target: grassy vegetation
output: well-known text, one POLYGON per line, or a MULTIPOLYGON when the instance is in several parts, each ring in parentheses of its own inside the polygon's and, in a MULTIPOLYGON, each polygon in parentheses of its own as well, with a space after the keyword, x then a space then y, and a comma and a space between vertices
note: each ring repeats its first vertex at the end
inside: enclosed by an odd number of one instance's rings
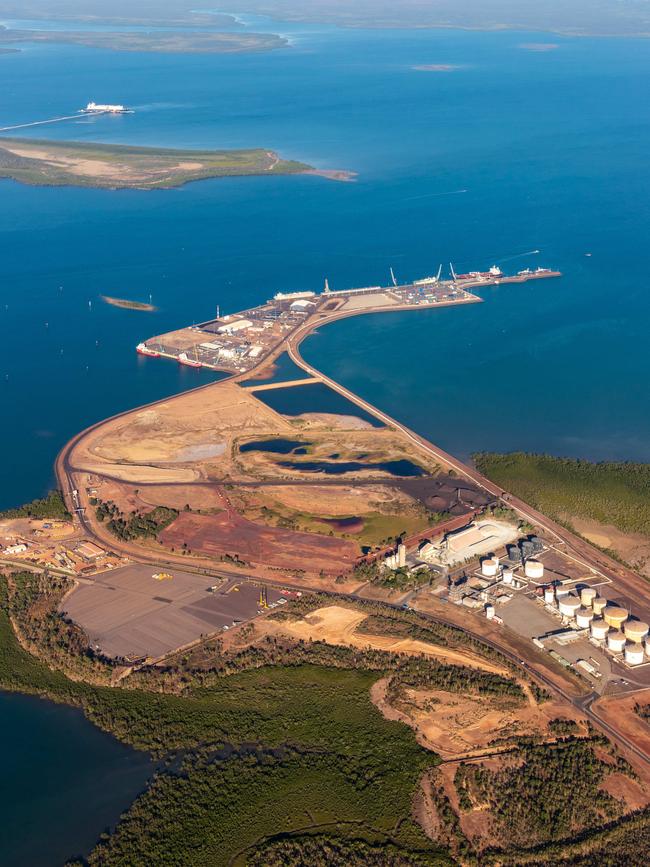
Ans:
POLYGON ((311 167, 298 162, 282 160, 274 153, 261 148, 254 149, 202 151, 152 148, 94 143, 61 142, 0 138, 0 177, 8 177, 26 184, 51 186, 68 185, 107 188, 127 188, 148 189, 177 187, 191 181, 215 177, 272 174, 289 174, 306 171, 311 167))
POLYGON ((634 710, 637 715, 646 722, 650 722, 650 704, 647 703, 643 704, 635 703, 634 710))
POLYGON ((237 53, 277 49, 287 45, 287 40, 275 34, 207 32, 171 32, 120 32, 44 30, 17 30, 0 28, 0 41, 14 43, 60 43, 77 45, 91 48, 124 51, 140 51, 170 53, 237 53))
POLYGON ((626 773, 627 765, 622 759, 611 763, 596 755, 595 748, 609 749, 609 743, 604 737, 594 736, 584 739, 569 737, 552 744, 523 744, 519 754, 521 762, 507 763, 499 770, 488 770, 483 764, 460 764, 454 781, 460 797, 460 806, 464 811, 488 805, 499 838, 506 849, 512 846, 527 848, 563 838, 572 830, 597 827, 620 816, 624 811, 624 804, 602 789, 601 785, 607 775, 616 771, 626 773))
POLYGON ((578 833, 564 839, 560 842, 544 846, 539 851, 527 852, 521 849, 508 853, 500 853, 494 857, 484 858, 484 863, 510 867, 520 867, 527 865, 534 867, 625 867, 647 862, 650 855, 650 806, 628 815, 617 821, 605 824, 602 828, 578 833))
MULTIPOLYGON (((36 618, 39 601, 52 593, 38 578, 16 575, 0 586, 0 688, 43 695, 81 708, 93 722, 136 747, 170 759, 146 791, 125 814, 117 830, 87 857, 91 867, 138 864, 217 865, 329 865, 414 867, 454 863, 411 820, 411 801, 421 775, 434 769, 438 758, 419 747, 409 727, 385 720, 369 700, 369 689, 379 675, 389 675, 391 690, 422 683, 442 689, 493 694, 497 692, 521 701, 520 689, 508 679, 424 659, 309 642, 268 640, 262 645, 224 654, 217 641, 203 650, 203 669, 193 668, 195 650, 168 669, 149 668, 115 688, 70 679, 24 651, 16 641, 8 616, 36 618)), ((527 745, 525 773, 489 782, 495 800, 501 805, 510 789, 517 792, 516 802, 527 803, 525 815, 512 814, 512 822, 534 822, 572 780, 571 798, 578 782, 576 811, 606 771, 578 745, 556 756, 538 753, 527 745)), ((453 843, 455 853, 471 852, 456 822, 440 838, 453 843)), ((461 631, 431 625, 431 632, 440 643, 462 640, 461 631)), ((68 633, 51 630, 45 617, 45 649, 70 641, 68 633)), ((593 797, 589 809, 615 814, 614 804, 593 797)), ((415 617, 412 612, 391 612, 396 620, 415 617)), ((374 628, 401 629, 393 623, 374 622, 374 628)), ((611 766, 626 772, 620 759, 611 766)), ((639 834, 638 826, 628 826, 630 834, 639 834)))
POLYGON ((437 849, 409 821, 411 799, 421 773, 437 760, 418 746, 408 727, 384 720, 367 696, 377 672, 306 665, 262 667, 229 676, 214 676, 207 687, 189 686, 183 696, 149 692, 141 689, 111 688, 73 681, 26 653, 16 642, 8 617, 9 606, 5 587, 0 623, 0 688, 44 695, 82 708, 92 721, 134 746, 161 755, 184 750, 183 768, 160 773, 147 793, 134 804, 115 835, 90 858, 90 864, 130 864, 135 863, 224 864, 240 850, 282 832, 326 824, 336 838, 365 840, 370 846, 387 841, 410 850, 417 836, 416 850, 437 858, 437 849), (238 751, 227 760, 219 753, 226 743, 238 751), (248 755, 246 744, 259 745, 248 755))
POLYGON ((89 647, 87 636, 81 628, 58 614, 58 604, 66 592, 72 588, 73 583, 70 579, 54 575, 47 576, 41 572, 25 572, 13 572, 7 579, 7 608, 24 644, 37 656, 46 661, 51 667, 94 682, 109 683, 113 668, 105 661, 97 657, 89 647))
POLYGON ((260 845, 253 852, 247 853, 246 864, 252 867, 319 867, 418 867, 422 865, 450 863, 447 857, 433 856, 422 853, 406 852, 388 841, 378 845, 371 845, 360 839, 341 840, 328 835, 312 834, 260 845))
POLYGON ((593 519, 601 523, 614 525, 623 532, 635 532, 650 536, 650 464, 604 462, 600 463, 543 455, 519 453, 505 454, 481 453, 473 456, 478 470, 502 487, 551 517, 559 520, 564 515, 593 519))
POLYGON ((392 511, 377 511, 359 515, 317 515, 292 508, 268 497, 262 500, 259 494, 240 490, 234 499, 236 507, 246 518, 272 526, 350 539, 357 542, 367 550, 394 543, 398 539, 424 530, 448 518, 448 514, 430 512, 423 507, 417 506, 392 506, 392 511), (337 522, 344 522, 352 518, 357 519, 362 528, 351 532, 346 531, 345 526, 337 527, 337 522))
POLYGON ((132 511, 127 517, 113 501, 102 501, 92 498, 90 502, 96 509, 96 516, 99 522, 104 522, 113 535, 120 539, 127 541, 139 538, 155 538, 178 517, 178 511, 167 507, 158 506, 146 513, 132 511))
POLYGON ((15 508, 11 508, 0 512, 0 519, 9 519, 26 517, 39 519, 68 520, 72 517, 66 508, 61 491, 50 491, 47 496, 41 499, 37 499, 31 502, 15 508))

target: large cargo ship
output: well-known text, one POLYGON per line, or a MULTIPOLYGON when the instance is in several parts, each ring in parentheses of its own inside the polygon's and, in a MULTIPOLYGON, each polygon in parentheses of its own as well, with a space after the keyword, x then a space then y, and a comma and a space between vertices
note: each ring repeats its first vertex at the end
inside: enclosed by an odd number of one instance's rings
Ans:
POLYGON ((497 279, 503 276, 502 270, 497 266, 492 266, 489 270, 484 272, 476 271, 460 274, 454 274, 456 280, 470 280, 493 279, 497 279))
POLYGON ((200 368, 203 366, 201 361, 194 359, 190 358, 185 352, 181 352, 178 357, 179 363, 186 366, 194 368, 200 368))
POLYGON ((150 348, 143 341, 136 346, 136 352, 139 354, 151 357, 160 357, 160 352, 150 348))
POLYGON ((80 110, 80 113, 92 114, 103 113, 117 114, 132 113, 132 110, 120 104, 98 104, 94 102, 89 102, 85 109, 80 110))

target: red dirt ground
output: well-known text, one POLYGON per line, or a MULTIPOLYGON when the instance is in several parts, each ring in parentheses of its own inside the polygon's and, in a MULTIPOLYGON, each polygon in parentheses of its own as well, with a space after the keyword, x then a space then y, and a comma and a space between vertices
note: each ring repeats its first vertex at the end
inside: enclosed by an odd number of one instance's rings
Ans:
POLYGON ((227 554, 238 555, 243 560, 288 569, 298 569, 318 573, 322 570, 326 573, 336 575, 351 568, 359 555, 359 547, 353 542, 321 535, 259 525, 242 517, 232 510, 216 515, 200 515, 193 513, 183 513, 159 536, 164 544, 180 549, 184 542, 193 553, 202 553, 216 557, 227 554))

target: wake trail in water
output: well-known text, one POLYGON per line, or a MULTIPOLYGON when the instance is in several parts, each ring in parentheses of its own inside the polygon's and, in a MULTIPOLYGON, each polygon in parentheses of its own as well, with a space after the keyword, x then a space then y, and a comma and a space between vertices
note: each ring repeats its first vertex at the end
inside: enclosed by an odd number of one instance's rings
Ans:
POLYGON ((402 201, 412 201, 430 198, 448 196, 462 194, 469 192, 467 189, 460 189, 458 190, 435 193, 426 194, 422 195, 409 197, 402 199, 402 201))
POLYGON ((499 262, 503 262, 510 261, 515 259, 529 256, 538 254, 541 252, 538 248, 534 250, 528 251, 511 255, 506 257, 497 257, 499 262))

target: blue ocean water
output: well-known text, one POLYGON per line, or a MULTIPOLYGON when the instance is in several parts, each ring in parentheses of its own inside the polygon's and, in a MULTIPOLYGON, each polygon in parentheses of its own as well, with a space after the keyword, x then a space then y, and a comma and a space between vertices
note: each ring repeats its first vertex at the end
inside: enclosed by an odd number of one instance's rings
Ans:
MULTIPOLYGON (((20 54, 0 55, 0 127, 68 114, 91 101, 123 102, 137 110, 132 116, 89 118, 16 132, 24 136, 176 147, 268 147, 319 167, 357 171, 353 184, 306 176, 211 180, 171 191, 150 192, 28 187, 0 180, 0 399, 3 409, 0 508, 40 495, 53 483, 51 462, 68 437, 97 419, 207 381, 205 374, 134 355, 135 344, 148 336, 212 316, 218 303, 225 312, 261 302, 278 290, 319 289, 327 276, 333 289, 386 282, 391 265, 402 280, 434 273, 441 261, 465 270, 499 264, 506 270, 541 265, 561 268, 563 279, 485 290, 485 303, 469 307, 358 317, 323 328, 302 346, 307 360, 459 457, 478 449, 533 449, 584 457, 650 460, 648 238, 650 202, 649 42, 643 40, 571 39, 524 33, 341 30, 243 19, 244 25, 286 33, 292 47, 270 53, 225 56, 124 53, 54 45, 25 46, 20 54), (149 301, 159 308, 152 314, 116 309, 100 301, 103 294, 149 301), (447 72, 415 69, 427 65, 455 67, 447 72), (556 44, 551 51, 530 50, 537 43, 556 44)), ((48 773, 46 764, 21 760, 3 774, 16 811, 39 823, 51 807, 32 798, 48 773)), ((61 805, 74 812, 80 836, 64 838, 70 852, 83 850, 85 796, 79 797, 77 764, 69 762, 70 776, 57 789, 61 805)), ((0 698, 9 726, 18 712, 0 698)))
POLYGON ((0 792, 3 820, 0 829, 0 859, 4 867, 57 867, 72 857, 86 854, 94 845, 100 834, 117 822, 122 811, 144 788, 155 767, 146 754, 134 752, 87 722, 80 711, 27 696, 0 694, 0 734, 2 738, 2 778, 0 792))
POLYGON ((557 49, 540 53, 519 46, 550 41, 536 34, 346 30, 279 25, 293 41, 291 49, 252 55, 170 55, 100 51, 50 44, 2 57, 1 125, 70 113, 91 99, 121 101, 136 108, 135 115, 87 119, 21 131, 29 136, 188 147, 266 146, 324 168, 343 168, 359 172, 354 184, 304 177, 212 180, 165 192, 32 188, 0 181, 0 293, 0 385, 8 419, 2 430, 0 507, 38 495, 51 484, 51 460, 69 435, 99 418, 202 381, 200 375, 162 362, 135 358, 133 347, 143 337, 212 315, 216 304, 229 311, 263 300, 279 289, 319 288, 327 275, 333 288, 386 282, 389 265, 403 278, 420 276, 451 260, 458 267, 550 265, 564 270, 563 280, 489 290, 485 304, 472 308, 348 320, 327 328, 304 345, 308 359, 459 456, 478 448, 532 448, 591 457, 650 459, 650 409, 647 399, 648 262, 645 250, 649 216, 648 117, 645 107, 650 61, 646 40, 553 39, 557 49), (108 307, 98 299, 102 293, 153 301, 160 310, 151 315, 108 307), (454 71, 428 72, 412 68, 430 64, 456 65, 454 71))

